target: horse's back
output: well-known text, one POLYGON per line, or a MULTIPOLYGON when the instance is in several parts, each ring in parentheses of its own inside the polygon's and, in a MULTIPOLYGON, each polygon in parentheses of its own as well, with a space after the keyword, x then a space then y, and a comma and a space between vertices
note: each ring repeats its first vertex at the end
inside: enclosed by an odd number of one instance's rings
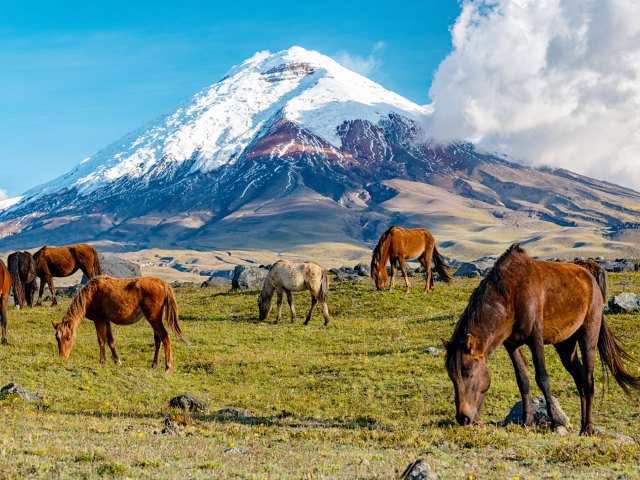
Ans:
POLYGON ((115 278, 105 275, 92 278, 87 285, 94 284, 96 288, 93 301, 87 311, 87 317, 91 319, 100 318, 116 324, 126 324, 135 323, 141 316, 143 312, 158 311, 164 306, 165 296, 165 282, 160 279, 152 277, 115 278))
POLYGON ((293 262, 286 260, 280 260, 272 266, 267 279, 277 288, 282 288, 289 291, 302 291, 321 282, 322 275, 325 269, 315 262, 293 262))

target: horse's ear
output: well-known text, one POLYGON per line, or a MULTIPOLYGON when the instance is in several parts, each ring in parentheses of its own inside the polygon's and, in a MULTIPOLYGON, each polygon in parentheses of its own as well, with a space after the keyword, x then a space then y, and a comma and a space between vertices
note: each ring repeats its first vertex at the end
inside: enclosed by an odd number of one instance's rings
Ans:
POLYGON ((468 334, 466 340, 466 347, 470 355, 474 356, 475 345, 476 347, 476 341, 472 334, 468 334))
POLYGON ((441 337, 440 338, 440 339, 445 349, 448 350, 450 345, 450 342, 447 340, 441 337))
POLYGON ((52 325, 54 329, 57 329, 59 325, 59 323, 57 323, 53 320, 51 320, 52 325))

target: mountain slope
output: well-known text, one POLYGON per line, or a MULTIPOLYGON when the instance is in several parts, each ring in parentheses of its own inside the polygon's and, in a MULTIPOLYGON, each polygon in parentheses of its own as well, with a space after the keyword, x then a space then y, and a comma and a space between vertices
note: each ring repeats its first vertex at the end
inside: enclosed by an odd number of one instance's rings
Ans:
POLYGON ((433 145, 420 127, 422 118, 431 112, 348 70, 323 55, 296 47, 276 54, 260 53, 230 71, 219 82, 203 90, 178 108, 103 149, 65 175, 25 193, 20 201, 0 214, 0 248, 20 248, 77 241, 114 242, 131 249, 150 247, 179 248, 256 248, 280 251, 300 245, 327 242, 364 245, 374 241, 391 223, 428 227, 446 251, 464 257, 500 252, 509 242, 522 241, 541 253, 565 251, 609 255, 638 253, 636 243, 640 213, 640 193, 564 171, 523 167, 498 156, 480 153, 467 143, 433 145))

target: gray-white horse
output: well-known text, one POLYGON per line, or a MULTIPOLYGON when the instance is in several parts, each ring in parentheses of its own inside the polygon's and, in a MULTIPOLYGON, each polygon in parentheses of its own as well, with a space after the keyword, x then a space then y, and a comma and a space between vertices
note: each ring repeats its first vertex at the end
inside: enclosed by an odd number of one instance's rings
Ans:
POLYGON ((297 263, 286 260, 279 260, 271 268, 265 280, 262 292, 258 297, 259 315, 260 321, 265 321, 271 310, 271 303, 274 292, 277 292, 277 304, 278 310, 275 324, 281 319, 283 294, 285 291, 291 312, 291 322, 295 322, 296 314, 293 303, 292 292, 309 290, 312 298, 311 306, 304 322, 305 326, 310 320, 317 301, 321 302, 325 326, 329 321, 329 315, 327 302, 329 285, 327 272, 325 268, 314 262, 297 263))

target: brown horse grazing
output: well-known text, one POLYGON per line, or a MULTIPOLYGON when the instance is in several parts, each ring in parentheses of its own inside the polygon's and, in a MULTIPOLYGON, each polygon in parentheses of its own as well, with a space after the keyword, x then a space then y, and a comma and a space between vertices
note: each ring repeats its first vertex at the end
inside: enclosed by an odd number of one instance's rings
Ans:
POLYGON ((186 341, 178 323, 178 312, 177 303, 171 286, 159 279, 151 277, 118 279, 106 276, 100 276, 92 279, 81 289, 71 303, 62 321, 58 323, 53 322, 60 355, 67 358, 73 348, 77 326, 84 316, 95 323, 100 349, 100 363, 105 363, 105 339, 108 343, 114 361, 118 366, 121 362, 116 350, 111 328, 111 323, 118 325, 130 325, 136 323, 144 316, 154 329, 155 352, 151 368, 156 368, 160 344, 164 343, 166 368, 168 372, 172 367, 171 347, 168 333, 163 324, 163 312, 169 325, 182 340, 186 341))
POLYGON ((407 293, 410 289, 406 268, 405 260, 417 258, 426 271, 425 293, 431 291, 434 284, 431 267, 431 261, 433 257, 436 269, 445 282, 449 283, 451 279, 445 268, 443 260, 436 247, 434 238, 430 232, 423 228, 411 229, 406 229, 396 226, 391 226, 380 238, 373 252, 371 264, 371 274, 378 290, 384 290, 388 276, 386 266, 387 261, 391 261, 391 277, 389 291, 393 290, 395 282, 396 262, 399 263, 404 279, 407 293))
POLYGON ((33 257, 35 262, 37 275, 40 279, 39 295, 35 306, 41 306, 42 298, 46 282, 48 285, 52 295, 52 306, 57 304, 56 294, 53 282, 53 277, 66 277, 71 275, 79 269, 90 279, 98 275, 102 275, 98 254, 94 248, 86 244, 78 244, 69 246, 55 247, 45 246, 35 253, 33 257))
POLYGON ((460 425, 470 424, 476 419, 490 384, 487 360, 496 348, 503 344, 508 352, 514 367, 523 403, 523 420, 525 425, 533 425, 533 418, 529 390, 529 382, 522 346, 527 345, 531 350, 536 373, 536 382, 544 394, 553 431, 561 432, 565 429, 551 400, 549 377, 546 371, 543 344, 554 344, 564 366, 573 377, 581 400, 581 435, 591 435, 595 432, 592 417, 592 401, 594 393, 593 373, 597 348, 604 363, 627 394, 630 388, 640 389, 640 378, 632 376, 621 360, 629 357, 619 345, 606 324, 603 314, 603 297, 595 278, 585 268, 569 263, 536 261, 531 258, 516 244, 511 246, 500 258, 472 295, 456 326, 450 342, 443 340, 447 351, 446 367, 455 389, 456 419, 460 425), (583 365, 577 355, 577 344, 580 348, 583 365))
POLYGON ((8 344, 6 334, 8 299, 11 288, 12 282, 11 276, 9 271, 2 260, 0 260, 0 323, 2 332, 1 335, 1 344, 8 344))
POLYGON ((8 257, 8 267, 12 277, 13 285, 14 302, 17 307, 22 308, 26 305, 33 306, 33 295, 37 285, 36 278, 35 263, 31 254, 27 251, 11 253, 8 257))
POLYGON ((608 281, 607 276, 606 269, 599 264, 595 261, 591 259, 587 259, 583 260, 575 260, 571 262, 584 268, 591 273, 596 280, 601 291, 603 299, 606 303, 607 299, 608 281))
POLYGON ((258 296, 259 316, 260 321, 265 321, 271 310, 272 295, 277 291, 277 304, 278 310, 275 324, 281 319, 282 310, 283 292, 285 292, 291 312, 291 322, 295 322, 296 314, 293 303, 292 292, 309 290, 312 298, 311 306, 303 325, 309 324, 314 308, 319 300, 322 306, 325 326, 329 323, 329 315, 327 302, 329 285, 327 270, 315 262, 298 263, 285 260, 278 260, 271 268, 265 280, 261 294, 258 296))

